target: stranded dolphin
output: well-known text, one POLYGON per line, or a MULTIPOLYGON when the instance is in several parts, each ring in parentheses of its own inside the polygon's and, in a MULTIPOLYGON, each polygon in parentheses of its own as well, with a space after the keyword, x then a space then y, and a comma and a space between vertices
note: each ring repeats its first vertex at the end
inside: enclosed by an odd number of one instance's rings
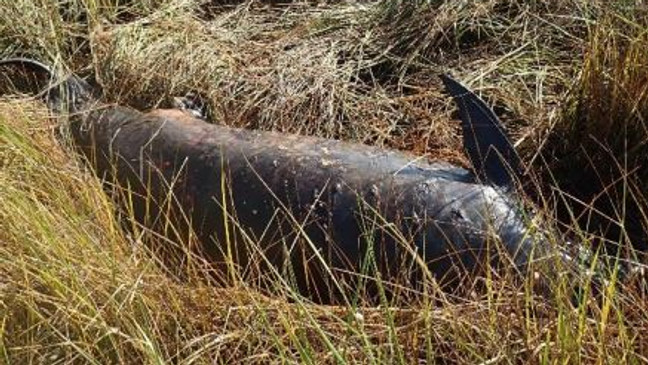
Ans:
POLYGON ((46 65, 24 58, 3 60, 0 64, 47 76, 51 84, 42 95, 51 109, 71 113, 68 126, 73 143, 92 165, 99 176, 131 191, 128 202, 138 222, 174 240, 186 240, 191 234, 198 238, 202 251, 215 266, 236 266, 249 275, 256 270, 261 278, 268 269, 295 283, 303 293, 327 302, 346 286, 357 288, 360 273, 386 281, 399 281, 412 288, 419 288, 423 277, 432 277, 443 284, 456 283, 466 275, 506 264, 523 273, 533 257, 548 252, 548 241, 532 226, 521 201, 515 194, 514 184, 520 174, 520 160, 494 113, 479 97, 448 76, 441 76, 446 88, 459 106, 466 151, 474 167, 473 172, 447 163, 422 161, 420 157, 385 149, 321 138, 247 130, 214 125, 177 110, 156 110, 146 113, 120 106, 101 104, 86 81, 74 75, 61 79, 46 65))

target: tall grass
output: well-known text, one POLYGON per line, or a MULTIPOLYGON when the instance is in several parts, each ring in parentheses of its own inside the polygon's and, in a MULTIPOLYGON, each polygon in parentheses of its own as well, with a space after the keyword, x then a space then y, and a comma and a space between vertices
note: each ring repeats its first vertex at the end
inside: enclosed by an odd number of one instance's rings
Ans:
POLYGON ((648 36, 645 10, 623 8, 609 12, 592 27, 582 69, 575 82, 561 122, 556 127, 551 144, 545 145, 549 155, 556 158, 554 173, 562 177, 561 187, 569 196, 566 200, 567 210, 578 212, 580 227, 613 240, 610 244, 631 243, 645 251, 648 247, 645 240, 646 224, 646 190, 643 183, 648 176, 645 169, 648 137, 646 122, 648 118, 648 36))
MULTIPOLYGON (((117 2, 22 0, 0 6, 0 55, 27 54, 86 75, 96 74, 106 100, 145 108, 168 104, 168 97, 196 89, 207 97, 217 123, 314 134, 396 147, 462 163, 456 123, 450 121, 448 100, 440 94, 436 74, 448 70, 489 95, 523 151, 525 161, 536 161, 539 146, 555 181, 573 177, 560 167, 587 160, 589 166, 620 172, 635 171, 618 198, 610 199, 614 221, 629 216, 623 202, 633 201, 641 208, 646 106, 646 33, 639 6, 603 8, 594 2, 568 0, 554 2, 482 1, 467 3, 432 1, 323 2, 319 7, 300 2, 284 5, 255 1, 200 4, 189 1, 117 2), (593 159, 599 151, 610 161, 593 159)), ((0 356, 6 363, 334 363, 411 363, 415 361, 477 363, 522 362, 543 363, 570 362, 631 363, 648 361, 645 342, 648 308, 642 278, 625 277, 621 283, 614 269, 593 291, 584 283, 575 295, 570 277, 557 272, 539 296, 534 272, 521 284, 491 274, 470 294, 457 298, 435 290, 372 307, 350 293, 347 305, 316 306, 293 292, 280 273, 275 273, 273 295, 262 295, 234 269, 227 288, 216 284, 209 269, 184 246, 180 251, 193 259, 181 273, 165 268, 149 243, 161 238, 138 224, 124 230, 130 212, 118 211, 100 183, 56 136, 54 125, 40 103, 3 99, 0 103, 0 356)), ((592 240, 574 205, 566 204, 564 222, 573 227, 572 237, 585 244, 592 240)), ((646 222, 641 209, 634 207, 636 220, 646 222)), ((566 240, 557 233, 552 240, 561 245, 566 240)))

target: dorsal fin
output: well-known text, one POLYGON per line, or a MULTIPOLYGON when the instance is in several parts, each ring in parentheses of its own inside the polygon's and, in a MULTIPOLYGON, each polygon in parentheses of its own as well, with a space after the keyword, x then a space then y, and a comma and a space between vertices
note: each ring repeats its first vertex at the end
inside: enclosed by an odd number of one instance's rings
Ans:
POLYGON ((460 114, 463 133, 464 148, 473 165, 476 174, 483 182, 505 188, 512 187, 521 174, 521 161, 519 157, 502 126, 500 121, 494 113, 482 99, 464 86, 447 75, 440 75, 446 89, 456 102, 460 114))

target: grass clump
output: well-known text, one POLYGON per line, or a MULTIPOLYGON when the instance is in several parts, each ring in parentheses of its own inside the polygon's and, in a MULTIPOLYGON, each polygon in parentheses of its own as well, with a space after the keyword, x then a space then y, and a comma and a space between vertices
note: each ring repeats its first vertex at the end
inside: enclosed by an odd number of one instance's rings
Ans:
POLYGON ((581 229, 596 232, 599 236, 607 238, 609 245, 622 246, 630 243, 644 251, 648 248, 644 237, 646 230, 645 220, 646 190, 642 183, 648 176, 645 169, 648 137, 646 126, 648 115, 648 36, 645 12, 640 9, 631 10, 622 8, 616 12, 612 10, 593 27, 589 37, 582 70, 575 80, 562 120, 557 126, 550 144, 546 146, 550 156, 556 158, 554 173, 562 177, 559 186, 569 195, 563 208, 571 213, 576 212, 581 229), (572 166, 583 166, 575 171, 572 166))
POLYGON ((32 105, 5 102, 2 106, 0 134, 2 166, 0 173, 2 208, 0 264, 2 275, 2 317, 3 327, 2 346, 7 359, 17 362, 63 362, 72 360, 102 363, 128 358, 146 346, 157 347, 157 338, 146 338, 160 332, 147 323, 160 308, 152 305, 149 295, 155 292, 155 283, 166 280, 150 268, 136 271, 138 258, 125 252, 126 239, 114 222, 111 206, 95 180, 78 172, 76 164, 72 163, 52 139, 46 116, 32 105), (123 315, 130 310, 136 317, 123 315), (61 346, 48 346, 55 341, 61 346))

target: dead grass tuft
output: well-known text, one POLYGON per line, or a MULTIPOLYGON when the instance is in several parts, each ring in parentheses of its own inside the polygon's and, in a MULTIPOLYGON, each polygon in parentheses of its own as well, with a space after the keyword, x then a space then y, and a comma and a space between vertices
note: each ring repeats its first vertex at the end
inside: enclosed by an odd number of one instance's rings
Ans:
POLYGON ((646 191, 642 183, 648 176, 645 169, 648 137, 646 126, 648 115, 648 38, 645 9, 625 9, 618 12, 610 11, 593 26, 584 60, 583 67, 573 87, 561 122, 557 125, 546 155, 553 157, 554 172, 562 181, 559 185, 569 196, 565 203, 570 214, 575 211, 582 229, 592 231, 611 240, 610 245, 632 243, 643 250, 647 248, 644 236, 646 229, 645 223, 646 191))

